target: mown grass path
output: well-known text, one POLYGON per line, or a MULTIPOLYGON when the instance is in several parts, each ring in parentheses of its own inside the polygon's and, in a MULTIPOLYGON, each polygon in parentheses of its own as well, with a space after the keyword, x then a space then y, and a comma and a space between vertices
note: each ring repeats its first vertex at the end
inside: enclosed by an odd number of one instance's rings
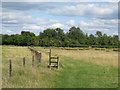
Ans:
POLYGON ((75 87, 82 88, 87 88, 96 87, 105 88, 112 87, 110 88, 115 87, 117 87, 117 69, 113 68, 108 68, 92 64, 87 63, 83 61, 74 61, 73 59, 67 58, 64 57, 65 63, 64 61, 64 66, 65 66, 63 71, 61 71, 61 72, 58 76, 58 80, 56 80, 60 82, 55 82, 59 84, 58 85, 57 87, 63 87, 68 88, 66 87, 75 88, 75 87))
MULTIPOLYGON (((60 68, 59 73, 56 77, 55 76, 53 81, 54 81, 56 89, 57 88, 94 88, 92 87, 97 88, 114 88, 118 87, 118 69, 113 67, 108 66, 108 67, 101 66, 94 64, 89 63, 84 61, 85 60, 79 60, 67 57, 63 55, 59 55, 60 57, 61 63, 63 64, 64 68, 60 68)), ((42 53, 48 54, 48 52, 46 52, 46 51, 42 49, 41 52, 44 52, 42 53)), ((53 53, 53 55, 55 54, 57 53, 53 53)))

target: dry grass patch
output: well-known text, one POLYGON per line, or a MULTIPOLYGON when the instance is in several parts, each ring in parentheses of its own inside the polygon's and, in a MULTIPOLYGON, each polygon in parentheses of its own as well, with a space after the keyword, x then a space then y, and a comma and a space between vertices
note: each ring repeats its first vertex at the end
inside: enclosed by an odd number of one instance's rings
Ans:
MULTIPOLYGON (((55 54, 61 55, 72 58, 78 60, 82 60, 92 63, 99 64, 97 65, 109 66, 118 67, 118 52, 112 52, 114 51, 110 52, 103 51, 89 50, 81 50, 83 51, 77 50, 78 51, 70 50, 66 50, 56 49, 52 49, 52 52, 55 54)), ((50 50, 48 49, 41 49, 47 52, 50 50)))
POLYGON ((42 64, 39 64, 39 61, 35 59, 34 66, 32 66, 32 56, 35 54, 31 53, 31 51, 26 47, 17 47, 3 46, 3 54, 2 61, 3 79, 2 77, 3 88, 52 88, 54 87, 54 83, 53 78, 56 76, 57 72, 53 70, 54 71, 52 71, 47 68, 48 62, 48 56, 46 54, 42 53, 42 64), (9 59, 13 60, 12 61, 13 69, 13 74, 11 78, 9 76, 9 69, 8 71, 9 65, 9 59), (23 57, 27 58, 26 59, 26 65, 27 66, 23 67, 23 57))

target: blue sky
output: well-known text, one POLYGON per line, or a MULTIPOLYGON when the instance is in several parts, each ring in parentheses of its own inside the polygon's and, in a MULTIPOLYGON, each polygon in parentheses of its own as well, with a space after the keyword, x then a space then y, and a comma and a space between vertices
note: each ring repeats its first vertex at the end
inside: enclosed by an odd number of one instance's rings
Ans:
POLYGON ((71 2, 67 3, 63 2, 43 2, 45 3, 39 2, 3 2, 2 5, 2 33, 5 34, 14 34, 19 33, 24 30, 33 32, 37 35, 44 30, 48 28, 61 28, 65 31, 63 32, 68 32, 70 27, 74 26, 79 27, 80 27, 83 32, 85 33, 92 34, 90 33, 95 34, 96 31, 100 31, 109 35, 119 34, 118 33, 118 20, 117 22, 118 16, 118 3, 108 2, 83 2, 81 3, 77 2, 75 3, 71 2))

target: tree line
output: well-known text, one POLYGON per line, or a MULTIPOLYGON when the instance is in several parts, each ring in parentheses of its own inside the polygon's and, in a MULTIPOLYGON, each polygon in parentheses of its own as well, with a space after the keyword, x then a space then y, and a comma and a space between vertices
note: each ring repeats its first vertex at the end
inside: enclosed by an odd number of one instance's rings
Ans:
POLYGON ((66 33, 60 28, 53 29, 49 29, 49 28, 45 30, 44 31, 39 33, 39 35, 35 35, 34 33, 27 31, 21 31, 21 34, 14 34, 10 35, 6 34, 1 34, 2 38, 2 45, 10 45, 27 46, 43 46, 50 47, 48 46, 63 47, 86 47, 90 46, 95 47, 118 47, 118 45, 120 42, 118 36, 119 35, 116 35, 110 36, 104 33, 103 35, 102 32, 98 31, 97 30, 95 35, 92 34, 88 35, 88 34, 83 32, 79 27, 71 27, 67 33, 66 33))

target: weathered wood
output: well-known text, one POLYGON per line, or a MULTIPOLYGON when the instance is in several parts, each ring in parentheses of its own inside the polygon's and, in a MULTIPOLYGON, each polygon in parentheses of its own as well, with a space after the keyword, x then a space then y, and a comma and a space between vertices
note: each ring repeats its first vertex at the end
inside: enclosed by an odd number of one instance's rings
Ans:
POLYGON ((12 62, 13 61, 9 60, 9 75, 11 78, 12 74, 12 62))
POLYGON ((51 50, 50 48, 49 57, 49 65, 51 65, 50 60, 51 62, 51 57, 50 59, 51 55, 51 50))
POLYGON ((51 70, 51 67, 57 67, 55 68, 59 69, 59 57, 52 57, 51 54, 52 53, 50 48, 49 57, 49 65, 48 66, 51 70), (52 59, 56 59, 56 61, 52 61, 52 59), (52 65, 53 62, 55 65, 52 65))
POLYGON ((25 56, 23 59, 23 65, 25 68, 25 56))
POLYGON ((50 61, 50 63, 59 63, 56 61, 50 61))
POLYGON ((40 58, 40 63, 42 63, 42 53, 39 53, 39 58, 40 56, 39 60, 40 58))
POLYGON ((51 50, 50 48, 49 57, 51 57, 51 50))
MULTIPOLYGON (((36 55, 33 57, 36 58, 37 60, 39 60, 39 63, 42 63, 42 53, 39 52, 39 51, 37 51, 31 48, 29 48, 36 55)), ((34 62, 32 61, 32 62, 34 62)), ((33 63, 32 64, 33 64, 33 63)))
POLYGON ((32 57, 32 66, 34 66, 34 54, 32 57))
POLYGON ((58 57, 50 57, 50 59, 58 59, 58 57))
POLYGON ((57 63, 58 61, 57 66, 58 71, 59 69, 59 58, 58 56, 57 63))

